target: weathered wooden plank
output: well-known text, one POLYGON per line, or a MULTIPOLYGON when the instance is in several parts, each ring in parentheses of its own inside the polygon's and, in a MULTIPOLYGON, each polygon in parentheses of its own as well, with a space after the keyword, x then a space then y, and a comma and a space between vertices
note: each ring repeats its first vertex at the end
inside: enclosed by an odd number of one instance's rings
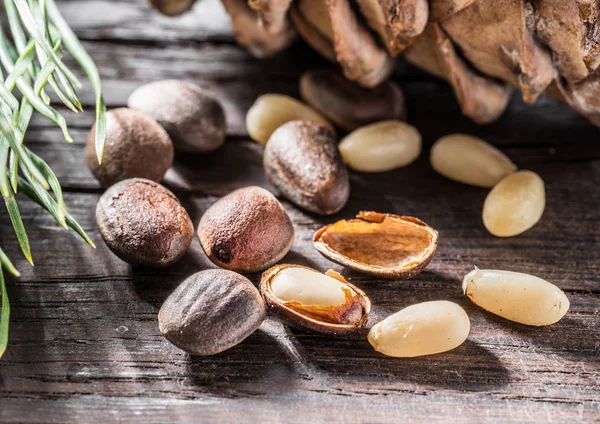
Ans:
MULTIPOLYGON (((183 261, 163 271, 132 269, 110 253, 95 230, 94 208, 101 190, 85 167, 83 143, 94 118, 91 112, 68 116, 76 143, 67 146, 54 126, 36 116, 26 142, 53 166, 66 190, 67 206, 98 245, 96 252, 56 225, 42 209, 21 198, 22 215, 31 237, 36 266, 32 269, 20 255, 6 213, 0 207, 0 243, 24 273, 20 279, 7 281, 12 308, 11 344, 0 365, 0 422, 212 421, 225 422, 448 422, 596 422, 600 413, 600 345, 598 341, 600 292, 600 149, 598 131, 566 107, 545 100, 531 109, 515 98, 508 112, 495 124, 479 128, 461 116, 449 86, 400 64, 396 77, 407 95, 410 121, 423 133, 426 147, 441 135, 453 132, 474 133, 499 145, 521 168, 536 170, 546 181, 547 207, 541 222, 527 233, 507 240, 488 235, 479 218, 486 191, 451 182, 434 173, 427 162, 427 148, 415 165, 380 175, 351 174, 352 194, 348 207, 332 218, 316 217, 302 212, 282 199, 296 227, 296 243, 284 261, 340 271, 367 292, 375 305, 369 326, 409 303, 448 298, 464 306, 473 321, 470 339, 457 350, 432 357, 403 360, 387 358, 372 351, 363 334, 337 340, 288 328, 272 317, 241 345, 212 358, 189 357, 166 342, 159 333, 156 321, 157 308, 183 278, 212 265, 195 239, 183 261), (439 251, 426 271, 410 281, 381 281, 336 266, 318 254, 311 244, 312 233, 323 224, 363 209, 417 215, 441 232, 439 251), (460 279, 474 265, 528 272, 548 279, 564 289, 572 302, 568 317, 552 327, 532 328, 506 322, 477 308, 461 294, 460 279)), ((214 91, 226 107, 230 140, 217 153, 201 156, 179 156, 166 181, 180 197, 196 225, 201 215, 218 197, 240 187, 255 184, 277 192, 266 181, 262 167, 262 147, 246 139, 244 113, 258 95, 271 91, 297 95, 297 79, 303 71, 325 63, 300 42, 286 53, 266 61, 257 61, 233 44, 226 18, 214 0, 201 0, 191 15, 173 20, 159 16, 140 1, 69 1, 59 4, 101 67, 109 107, 123 106, 129 93, 142 83, 169 77, 193 80, 214 91)), ((92 99, 87 88, 81 94, 88 109, 92 99)), ((249 275, 256 284, 260 275, 249 275)))
POLYGON ((191 11, 180 17, 166 17, 150 7, 146 0, 68 0, 59 2, 59 8, 65 18, 76 32, 80 38, 87 40, 110 40, 116 43, 135 42, 148 42, 165 44, 182 42, 189 43, 197 43, 209 41, 234 43, 230 22, 219 0, 199 0, 191 11))

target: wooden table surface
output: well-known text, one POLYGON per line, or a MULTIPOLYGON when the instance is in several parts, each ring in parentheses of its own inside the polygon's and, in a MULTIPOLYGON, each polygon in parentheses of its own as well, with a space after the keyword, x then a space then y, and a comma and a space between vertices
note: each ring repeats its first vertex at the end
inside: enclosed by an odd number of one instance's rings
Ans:
MULTIPOLYGON (((181 262, 163 271, 133 269, 110 254, 95 229, 94 209, 102 190, 86 168, 82 147, 94 117, 90 88, 81 92, 87 112, 68 116, 76 143, 67 146, 56 127, 37 115, 28 136, 28 145, 51 164, 63 185, 69 209, 99 246, 95 251, 58 226, 45 211, 23 198, 20 208, 30 234, 36 267, 32 268, 21 257, 5 210, 0 213, 0 241, 24 275, 7 283, 12 306, 10 345, 0 365, 0 421, 5 422, 262 422, 348 423, 359 422, 530 422, 551 423, 600 422, 600 132, 566 107, 544 100, 529 108, 516 97, 500 121, 481 128, 461 116, 449 86, 400 62, 395 78, 408 96, 409 120, 422 131, 426 147, 419 161, 401 170, 377 175, 351 173, 351 201, 338 215, 327 218, 308 215, 281 199, 297 230, 295 245, 284 261, 339 271, 368 293, 375 306, 368 327, 409 304, 445 298, 463 305, 472 320, 471 336, 462 346, 448 353, 412 359, 387 358, 373 351, 364 334, 338 339, 288 328, 272 316, 242 344, 214 357, 191 357, 169 344, 158 331, 157 312, 164 299, 187 275, 212 266, 195 239, 189 252, 181 262), (456 132, 475 134, 495 143, 522 168, 537 171, 546 182, 547 206, 539 225, 517 237, 501 240, 490 235, 481 224, 481 210, 487 191, 445 180, 428 166, 428 147, 441 135, 456 132), (321 257, 311 245, 312 233, 325 223, 352 216, 361 209, 417 216, 440 231, 440 247, 429 268, 410 281, 382 281, 347 270, 321 257), (461 292, 462 276, 476 266, 532 273, 560 286, 572 301, 568 315, 555 326, 536 328, 511 323, 478 309, 461 292)), ((298 77, 305 70, 327 64, 301 42, 273 59, 258 61, 234 44, 227 18, 216 0, 201 0, 192 13, 177 19, 164 18, 148 8, 143 0, 70 0, 58 4, 101 68, 108 105, 112 108, 125 105, 128 94, 142 83, 175 77, 194 81, 214 91, 226 107, 230 138, 221 150, 206 156, 179 156, 166 182, 181 199, 196 224, 210 203, 234 189, 255 184, 278 192, 266 181, 262 167, 262 147, 248 139, 244 124, 245 111, 260 93, 279 92, 297 96, 298 77)))

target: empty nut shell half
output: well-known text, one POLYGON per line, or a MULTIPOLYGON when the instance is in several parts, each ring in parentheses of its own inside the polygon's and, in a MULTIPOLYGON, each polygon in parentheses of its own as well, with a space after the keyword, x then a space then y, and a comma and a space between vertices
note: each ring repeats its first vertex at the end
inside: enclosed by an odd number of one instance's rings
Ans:
POLYGON ((356 219, 342 220, 319 229, 315 234, 313 240, 316 249, 326 257, 333 261, 358 271, 386 278, 399 279, 409 278, 421 272, 428 264, 436 251, 438 238, 438 232, 417 218, 413 217, 362 211, 358 214, 356 219))
POLYGON ((338 335, 354 332, 362 328, 367 322, 371 307, 371 302, 363 291, 348 282, 337 272, 330 270, 324 274, 310 268, 299 265, 283 264, 271 268, 264 273, 261 280, 260 290, 268 309, 280 316, 292 325, 322 333, 338 335))

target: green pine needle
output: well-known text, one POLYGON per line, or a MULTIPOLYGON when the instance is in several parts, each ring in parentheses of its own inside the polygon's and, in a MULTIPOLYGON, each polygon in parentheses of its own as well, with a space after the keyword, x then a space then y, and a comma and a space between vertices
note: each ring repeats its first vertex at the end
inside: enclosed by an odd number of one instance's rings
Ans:
MULTIPOLYGON (((61 61, 66 50, 73 56, 87 76, 96 95, 96 152, 100 163, 102 159, 106 135, 106 107, 102 96, 100 75, 96 66, 61 15, 53 0, 0 0, 3 4, 9 26, 0 23, 0 194, 4 201, 20 247, 26 259, 33 264, 31 248, 15 195, 18 190, 43 207, 62 227, 73 229, 86 243, 95 248, 94 243, 75 219, 68 213, 61 186, 55 174, 46 162, 23 144, 28 127, 34 110, 47 118, 60 128, 66 141, 72 142, 65 119, 51 104, 49 93, 53 92, 62 104, 75 113, 83 110, 76 90, 80 85, 75 73, 61 61)), ((10 308, 6 290, 3 269, 18 277, 19 272, 0 248, 0 293, 1 299, 0 322, 0 359, 7 346, 10 308)))
POLYGON ((4 275, 3 274, 2 267, 0 267, 0 295, 2 300, 1 304, 0 319, 0 359, 6 350, 8 343, 9 324, 10 318, 10 308, 9 301, 5 285, 4 275))

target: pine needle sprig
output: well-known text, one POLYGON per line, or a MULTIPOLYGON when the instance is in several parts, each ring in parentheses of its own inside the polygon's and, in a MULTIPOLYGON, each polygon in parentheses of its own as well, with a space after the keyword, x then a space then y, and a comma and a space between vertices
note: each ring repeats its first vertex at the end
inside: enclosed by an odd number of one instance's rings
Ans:
MULTIPOLYGON (((0 24, 0 193, 7 209, 19 245, 25 258, 33 264, 31 248, 15 195, 18 190, 47 210, 61 227, 74 230, 89 246, 95 247, 94 243, 72 216, 68 213, 60 184, 55 174, 47 163, 23 144, 34 110, 46 117, 60 128, 67 143, 72 142, 65 119, 51 104, 50 91, 66 107, 76 113, 83 110, 76 90, 81 85, 75 74, 62 60, 66 49, 79 64, 90 82, 96 96, 96 150, 99 164, 102 160, 106 135, 106 108, 103 100, 99 73, 95 64, 58 10, 54 0, 2 0, 8 23, 7 28, 0 24)), ((8 341, 10 307, 5 284, 4 270, 17 277, 20 273, 0 247, 0 359, 7 348, 8 341)))

